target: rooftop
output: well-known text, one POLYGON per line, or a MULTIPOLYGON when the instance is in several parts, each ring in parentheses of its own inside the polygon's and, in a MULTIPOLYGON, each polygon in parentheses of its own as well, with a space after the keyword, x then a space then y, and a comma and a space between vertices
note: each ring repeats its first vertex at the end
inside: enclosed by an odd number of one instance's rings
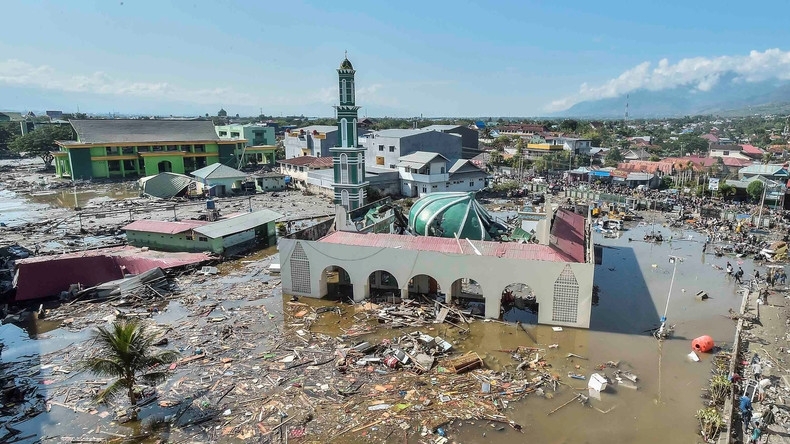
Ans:
POLYGON ((246 178, 248 174, 220 163, 216 163, 197 170, 191 173, 195 177, 206 179, 229 179, 246 178))
POLYGON ((217 238, 226 236, 255 228, 283 217, 283 215, 267 209, 264 209, 211 223, 194 229, 194 231, 210 238, 217 238))
POLYGON ((413 136, 419 134, 427 133, 426 131, 421 129, 386 129, 384 130, 376 131, 372 133, 374 137, 382 137, 401 138, 413 136))
POLYGON ((320 133, 330 133, 338 130, 337 126, 331 125, 313 125, 294 129, 292 132, 299 132, 303 131, 306 133, 311 133, 315 132, 320 133))
POLYGON ((460 242, 453 238, 383 234, 336 231, 321 239, 320 242, 375 248, 388 248, 418 251, 425 251, 463 255, 476 255, 475 248, 483 256, 490 256, 511 259, 534 260, 560 262, 576 262, 572 257, 551 246, 525 243, 480 241, 476 240, 460 242), (474 244, 475 250, 469 243, 474 244))
POLYGON ((137 231, 164 234, 176 234, 188 231, 201 226, 208 224, 206 221, 192 220, 186 220, 174 222, 170 221, 142 220, 137 220, 121 228, 127 231, 137 231))
POLYGON ((435 125, 430 125, 426 127, 422 128, 422 130, 433 131, 447 131, 455 129, 460 127, 463 125, 449 125, 433 124, 435 125))
POLYGON ((278 163, 296 166, 307 166, 311 168, 329 168, 333 166, 333 158, 331 157, 300 156, 289 159, 279 160, 278 163))
POLYGON ((97 120, 69 120, 78 137, 78 143, 90 144, 111 143, 158 143, 200 141, 219 141, 211 120, 159 120, 127 119, 97 120))
POLYGON ((419 168, 431 162, 438 157, 439 157, 446 162, 449 160, 446 157, 440 154, 430 152, 418 151, 408 155, 400 156, 398 166, 415 167, 419 168))

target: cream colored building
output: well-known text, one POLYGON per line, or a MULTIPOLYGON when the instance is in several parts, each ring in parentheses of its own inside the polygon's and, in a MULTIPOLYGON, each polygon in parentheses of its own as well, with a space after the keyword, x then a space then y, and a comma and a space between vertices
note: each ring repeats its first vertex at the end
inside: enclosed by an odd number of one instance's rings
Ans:
POLYGON ((537 230, 538 243, 495 242, 449 238, 336 231, 316 241, 281 239, 279 245, 283 293, 318 298, 328 294, 328 275, 342 272, 353 289, 353 300, 361 301, 368 297, 372 289, 390 289, 406 297, 411 293, 444 293, 448 303, 463 292, 463 282, 475 281, 480 287, 485 304, 485 317, 499 318, 503 291, 512 284, 525 284, 531 288, 539 304, 538 323, 589 329, 593 290, 594 256, 588 219, 561 208, 539 222, 537 230))

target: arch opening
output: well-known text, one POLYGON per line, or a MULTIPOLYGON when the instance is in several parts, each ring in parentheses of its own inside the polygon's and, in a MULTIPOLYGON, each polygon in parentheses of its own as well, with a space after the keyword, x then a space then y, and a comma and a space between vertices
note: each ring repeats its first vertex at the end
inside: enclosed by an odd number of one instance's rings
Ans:
POLYGON ((340 300, 349 299, 353 300, 354 295, 353 288, 353 283, 348 273, 344 268, 337 266, 327 266, 322 272, 321 276, 323 293, 322 297, 334 300, 340 300))
POLYGON ((426 296, 434 300, 439 295, 443 295, 443 294, 437 280, 430 276, 425 274, 420 274, 410 278, 408 285, 408 290, 410 297, 414 297, 419 299, 420 295, 426 296))
POLYGON ((478 282, 469 278, 459 278, 452 283, 450 291, 451 301, 468 310, 474 315, 481 316, 485 316, 485 300, 482 288, 478 282))
POLYGON ((501 314, 502 320, 509 322, 519 322, 529 324, 538 324, 539 305, 535 294, 531 287, 523 283, 511 283, 502 290, 501 301, 501 314))
POLYGON ((159 173, 168 172, 172 172, 172 163, 169 161, 165 160, 158 163, 158 169, 159 173))
POLYGON ((392 274, 384 270, 376 270, 370 274, 368 278, 369 292, 371 298, 384 298, 388 300, 392 298, 394 303, 394 298, 401 298, 398 281, 392 274))

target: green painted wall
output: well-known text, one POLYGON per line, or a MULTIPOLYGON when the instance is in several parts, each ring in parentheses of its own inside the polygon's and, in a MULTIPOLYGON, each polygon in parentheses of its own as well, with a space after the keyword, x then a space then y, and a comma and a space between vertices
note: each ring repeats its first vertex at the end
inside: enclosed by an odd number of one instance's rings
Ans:
POLYGON ((88 179, 93 178, 93 174, 90 149, 72 149, 68 151, 73 175, 73 179, 88 179))
POLYGON ((238 159, 235 153, 236 151, 236 144, 222 144, 218 146, 218 155, 219 153, 218 161, 223 164, 230 167, 235 168, 238 166, 238 159))
POLYGON ((180 155, 168 155, 166 156, 152 156, 144 157, 145 173, 146 176, 154 175, 159 173, 159 163, 165 161, 171 161, 171 172, 182 174, 184 174, 184 166, 183 157, 180 155))
POLYGON ((92 173, 92 177, 97 178, 104 178, 109 177, 109 173, 107 161, 91 161, 92 173))

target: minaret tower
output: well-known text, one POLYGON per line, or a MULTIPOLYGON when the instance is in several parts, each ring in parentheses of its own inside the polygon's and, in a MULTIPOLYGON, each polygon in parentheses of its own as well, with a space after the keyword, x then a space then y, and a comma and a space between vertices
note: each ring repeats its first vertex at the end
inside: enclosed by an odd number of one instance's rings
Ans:
POLYGON ((357 127, 359 107, 355 105, 355 89, 354 80, 355 70, 346 55, 338 70, 339 80, 339 105, 335 106, 337 116, 338 130, 337 146, 330 149, 334 162, 334 203, 342 206, 348 210, 352 210, 365 205, 366 195, 366 188, 369 184, 365 180, 365 148, 358 145, 357 127))

